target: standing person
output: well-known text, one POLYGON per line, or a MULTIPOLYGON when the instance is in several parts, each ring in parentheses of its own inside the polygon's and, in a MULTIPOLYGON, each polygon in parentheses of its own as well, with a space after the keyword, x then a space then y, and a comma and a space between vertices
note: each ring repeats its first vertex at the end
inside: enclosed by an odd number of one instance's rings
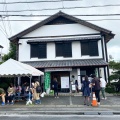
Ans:
POLYGON ((105 80, 105 78, 104 80, 101 76, 100 79, 101 85, 101 89, 102 97, 104 98, 101 98, 106 100, 107 99, 105 93, 105 89, 107 82, 105 80))
POLYGON ((95 94, 98 104, 99 106, 100 104, 100 88, 101 90, 100 83, 100 79, 95 76, 97 75, 92 75, 93 81, 92 79, 92 84, 94 87, 95 94))
POLYGON ((89 76, 85 75, 85 79, 82 84, 83 89, 82 87, 83 91, 84 101, 84 105, 88 104, 86 105, 90 106, 89 105, 90 98, 89 100, 90 95, 90 91, 89 87, 90 81, 89 82, 88 77, 89 76))
POLYGON ((79 81, 75 80, 76 92, 79 92, 78 86, 78 82, 79 81))
POLYGON ((22 87, 21 91, 21 95, 22 93, 24 96, 25 93, 25 89, 27 82, 25 82, 23 83, 21 89, 22 87))
POLYGON ((4 106, 5 104, 5 98, 6 94, 4 89, 2 88, 0 88, 0 95, 2 99, 2 104, 0 105, 4 106))
POLYGON ((35 83, 33 81, 31 87, 32 97, 32 101, 36 100, 35 99, 34 93, 35 89, 34 87, 35 83))
POLYGON ((14 87, 12 83, 10 83, 10 84, 7 91, 7 104, 9 104, 13 105, 15 103, 13 102, 15 91, 14 87))
POLYGON ((92 78, 90 77, 88 78, 90 82, 89 86, 90 92, 90 96, 92 99, 92 88, 93 90, 92 85, 92 78))
POLYGON ((32 99, 32 92, 28 83, 26 83, 24 87, 24 95, 27 101, 29 101, 29 99, 32 99))
POLYGON ((20 100, 21 90, 22 90, 21 86, 17 84, 16 86, 16 90, 17 100, 19 101, 20 100))
POLYGON ((41 104, 40 96, 41 90, 40 84, 37 80, 34 85, 34 91, 33 95, 35 100, 35 104, 41 104))
POLYGON ((58 95, 58 83, 57 78, 54 78, 53 84, 54 88, 53 86, 54 90, 54 96, 55 98, 59 98, 58 95))

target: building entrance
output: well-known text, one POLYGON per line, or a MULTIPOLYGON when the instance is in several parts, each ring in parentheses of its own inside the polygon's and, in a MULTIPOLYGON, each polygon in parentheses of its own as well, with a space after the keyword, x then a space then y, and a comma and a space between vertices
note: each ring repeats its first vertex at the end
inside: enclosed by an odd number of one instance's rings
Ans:
POLYGON ((69 84, 70 81, 70 72, 67 72, 67 71, 66 72, 65 71, 64 72, 51 72, 51 88, 52 88, 52 83, 53 83, 54 78, 57 78, 57 81, 58 81, 58 92, 69 92, 70 91, 70 87, 68 85, 67 88, 65 88, 63 87, 63 82, 65 82, 66 84, 69 84), (63 78, 67 78, 67 79, 64 79, 64 80, 67 80, 67 81, 63 81, 63 78), (69 80, 69 81, 68 81, 69 80))

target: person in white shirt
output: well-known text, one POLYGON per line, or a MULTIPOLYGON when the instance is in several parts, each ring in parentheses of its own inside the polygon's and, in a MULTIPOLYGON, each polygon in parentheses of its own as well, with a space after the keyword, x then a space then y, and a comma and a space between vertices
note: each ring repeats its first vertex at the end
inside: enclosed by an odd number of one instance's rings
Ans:
POLYGON ((101 91, 103 98, 101 99, 107 99, 105 94, 105 90, 107 82, 105 80, 105 78, 104 80, 101 76, 100 78, 101 86, 101 91))

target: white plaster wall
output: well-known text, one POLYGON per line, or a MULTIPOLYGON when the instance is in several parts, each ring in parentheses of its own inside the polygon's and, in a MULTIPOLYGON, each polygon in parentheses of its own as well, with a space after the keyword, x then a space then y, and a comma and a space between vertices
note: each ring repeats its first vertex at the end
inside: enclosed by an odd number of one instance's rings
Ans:
POLYGON ((85 26, 78 24, 65 24, 61 25, 45 25, 39 28, 24 36, 22 37, 30 37, 45 36, 54 36, 65 35, 69 35, 84 34, 99 33, 99 32, 95 30, 85 26))
MULTIPOLYGON (((81 59, 102 58, 101 42, 99 41, 98 43, 99 53, 100 51, 99 56, 89 57, 91 56, 81 56, 81 47, 80 42, 76 41, 78 42, 72 42, 72 58, 70 57, 71 58, 56 57, 55 52, 55 43, 47 43, 47 57, 46 59, 30 58, 30 46, 31 45, 27 44, 27 41, 31 39, 20 39, 19 42, 20 43, 22 43, 19 46, 19 61, 37 61, 42 60, 40 61, 51 60, 59 60, 76 59, 81 59)), ((62 25, 47 25, 43 26, 28 34, 23 37, 29 37, 46 36, 57 36, 68 35, 85 34, 100 33, 97 31, 92 29, 79 24, 66 24, 62 25)))
POLYGON ((47 59, 52 60, 56 59, 55 58, 55 43, 47 43, 47 59))
POLYGON ((27 61, 28 60, 29 62, 30 58, 30 45, 27 44, 26 40, 22 39, 20 39, 19 42, 20 43, 19 46, 19 54, 18 52, 19 56, 19 58, 18 56, 19 61, 27 61))
POLYGON ((73 59, 81 59, 81 51, 80 42, 78 41, 74 42, 72 42, 72 55, 73 59))
POLYGON ((81 45, 79 41, 72 42, 72 57, 65 58, 61 56, 62 57, 56 57, 55 47, 55 43, 54 42, 50 43, 47 43, 47 58, 43 59, 34 58, 30 58, 30 44, 27 44, 27 41, 29 40, 25 39, 20 39, 19 43, 21 43, 19 46, 19 61, 37 61, 42 60, 40 61, 51 60, 61 60, 76 59, 87 59, 102 58, 102 54, 101 43, 99 40, 98 45, 99 56, 92 56, 92 57, 88 55, 84 56, 81 56, 81 45))
POLYGON ((102 58, 103 57, 102 54, 102 47, 101 40, 99 40, 98 43, 98 49, 99 57, 102 58))

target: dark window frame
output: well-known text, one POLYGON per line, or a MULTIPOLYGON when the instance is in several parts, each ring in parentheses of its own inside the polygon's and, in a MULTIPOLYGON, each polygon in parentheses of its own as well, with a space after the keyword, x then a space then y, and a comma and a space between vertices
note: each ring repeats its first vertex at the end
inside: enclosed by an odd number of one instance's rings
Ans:
POLYGON ((30 58, 39 58, 40 59, 47 58, 47 43, 33 43, 31 44, 30 45, 30 58), (34 47, 35 45, 36 47, 37 48, 34 47))
POLYGON ((55 51, 56 57, 72 57, 72 43, 68 41, 64 41, 66 42, 55 42, 55 51))
POLYGON ((34 58, 38 57, 38 44, 36 43, 32 44, 30 44, 30 58, 34 58))
POLYGON ((98 44, 98 40, 83 40, 85 41, 80 41, 81 45, 81 56, 89 55, 90 56, 99 56, 98 44))
POLYGON ((38 53, 38 57, 39 59, 46 58, 47 58, 47 43, 40 43, 38 44, 39 48, 38 46, 39 50, 38 53))

